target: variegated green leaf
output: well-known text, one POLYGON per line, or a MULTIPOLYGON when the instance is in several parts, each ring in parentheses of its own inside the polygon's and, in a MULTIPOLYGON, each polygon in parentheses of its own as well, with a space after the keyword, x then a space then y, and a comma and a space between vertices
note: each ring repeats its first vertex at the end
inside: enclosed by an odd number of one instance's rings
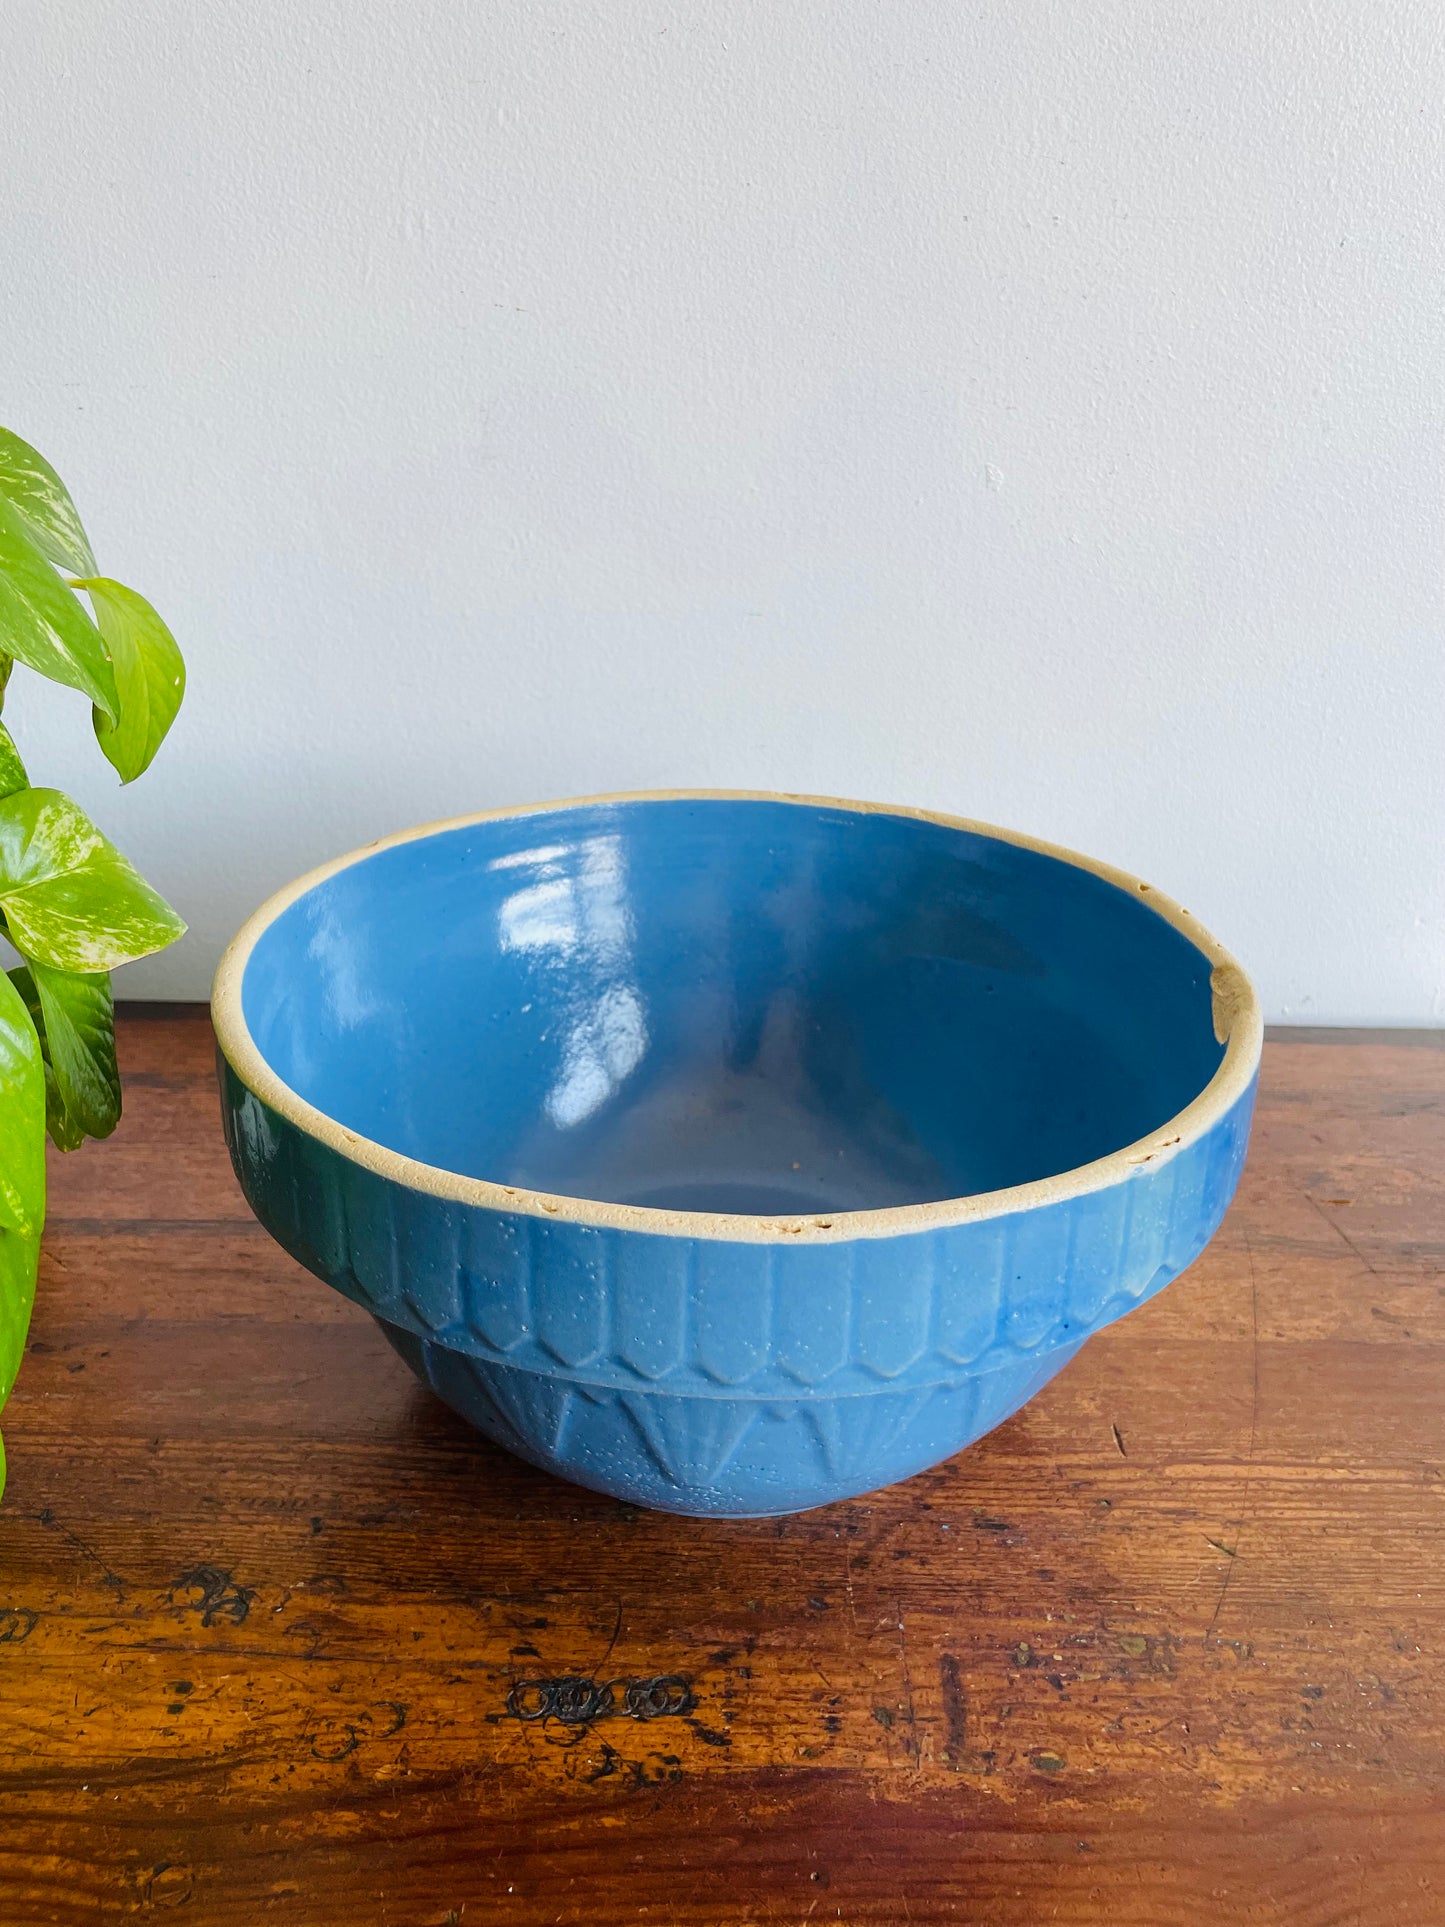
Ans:
POLYGON ((102 1139, 113 1131, 121 1113, 121 1090, 115 1051, 112 992, 108 973, 86 975, 57 971, 37 962, 30 966, 43 1014, 48 1057, 66 1113, 86 1135, 102 1139))
POLYGON ((0 976, 0 1090, 4 1095, 0 1107, 0 1228, 27 1229, 39 1235, 44 1213, 43 1075, 39 1038, 23 1000, 8 976, 0 976))
POLYGON ((28 776, 12 737, 4 724, 0 722, 0 799, 28 786, 28 776))
POLYGON ((144 597, 119 582, 97 576, 77 583, 90 594, 99 629, 110 651, 119 704, 119 723, 113 723, 98 706, 94 712, 95 731, 102 750, 126 784, 147 769, 180 707, 185 687, 185 668, 179 647, 159 615, 144 597))
POLYGON ((52 680, 81 691, 110 718, 118 717, 118 699, 107 647, 96 626, 35 543, 27 520, 0 494, 0 650, 52 680))
POLYGON ((90 545, 73 502, 58 474, 37 450, 10 431, 0 427, 0 491, 25 518, 37 547, 51 561, 74 574, 92 574, 96 567, 90 545))
POLYGON ((70 799, 55 790, 30 788, 0 800, 0 912, 6 917, 12 942, 27 958, 58 970, 87 974, 102 972, 163 948, 185 932, 185 924, 70 799))
MULTIPOLYGON (((21 997, 7 976, 0 972, 0 1407, 6 1402, 18 1371, 32 1307, 45 1202, 45 1105, 43 1068, 38 1037, 21 997)), ((0 1457, 0 1485, 3 1481, 3 1461, 0 1457)))
POLYGON ((47 1133, 58 1149, 69 1152, 85 1141, 86 1132, 67 1111, 52 1065, 43 1011, 31 968, 27 965, 13 969, 7 974, 21 996, 39 1037, 45 1080, 45 1120, 47 1133))

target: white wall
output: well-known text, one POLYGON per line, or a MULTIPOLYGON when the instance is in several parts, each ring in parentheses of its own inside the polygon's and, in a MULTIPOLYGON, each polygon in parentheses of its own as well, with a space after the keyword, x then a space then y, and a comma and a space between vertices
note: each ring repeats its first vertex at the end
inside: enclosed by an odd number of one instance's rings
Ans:
POLYGON ((40 779, 71 787, 192 920, 185 945, 121 980, 129 994, 202 995, 222 940, 260 896, 302 868, 398 825, 498 803, 615 787, 701 784, 813 790, 938 806, 1033 830, 1136 868, 1201 913, 1258 974, 1271 1016, 1294 1021, 1445 1022, 1445 650, 1442 646, 1442 15, 1436 0, 950 0, 692 0, 352 0, 10 0, 0 98, 3 419, 46 450, 77 493, 102 563, 156 600, 189 652, 192 694, 161 763, 123 794, 90 742, 84 704, 17 676, 6 712, 40 779))

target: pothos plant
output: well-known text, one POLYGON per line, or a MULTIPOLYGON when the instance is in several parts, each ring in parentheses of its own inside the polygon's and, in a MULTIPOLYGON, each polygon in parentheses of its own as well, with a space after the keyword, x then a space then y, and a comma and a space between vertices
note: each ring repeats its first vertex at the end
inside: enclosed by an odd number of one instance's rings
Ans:
MULTIPOLYGON (((63 1151, 112 1133, 121 1113, 110 978, 112 968, 160 950, 182 934, 186 926, 71 799, 54 789, 32 785, 6 720, 0 716, 0 932, 21 962, 0 974, 0 1409, 9 1396, 20 1364, 33 1301, 45 1208, 46 1136, 63 1151)), ((59 476, 33 447, 0 428, 0 713, 17 664, 89 698, 96 741, 125 784, 147 769, 180 707, 186 678, 180 650, 153 607, 135 591, 99 573, 79 515, 59 476)), ((4 1445, 0 1438, 0 1492, 5 1480, 4 1445)))

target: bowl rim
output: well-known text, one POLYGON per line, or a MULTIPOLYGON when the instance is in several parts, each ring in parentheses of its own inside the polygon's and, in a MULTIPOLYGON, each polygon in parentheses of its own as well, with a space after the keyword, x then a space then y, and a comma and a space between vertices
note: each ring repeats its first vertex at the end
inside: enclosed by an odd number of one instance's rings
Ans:
POLYGON ((920 808, 799 793, 701 788, 608 792, 486 810, 438 820, 392 833, 315 867, 268 897, 242 926, 221 956, 212 988, 212 1020, 220 1051, 244 1087, 279 1116, 350 1161, 405 1187, 448 1201, 538 1220, 701 1240, 768 1244, 830 1242, 939 1230, 1073 1199, 1114 1185, 1177 1156, 1212 1130, 1247 1092, 1255 1076, 1262 1050, 1263 1022, 1255 988, 1240 965, 1197 919, 1165 893, 1122 869, 1043 839, 965 817, 920 808), (261 936, 279 916, 319 884, 384 850, 474 825, 608 805, 710 801, 771 803, 913 819, 1027 849, 1080 869, 1141 898, 1209 960, 1214 1031, 1225 1052, 1212 1078, 1188 1104, 1146 1136, 1085 1164, 1011 1187, 928 1202, 849 1211, 761 1216, 637 1206, 540 1191, 469 1176, 413 1159, 349 1129, 287 1086, 260 1051, 244 1019, 242 988, 246 966, 261 936))

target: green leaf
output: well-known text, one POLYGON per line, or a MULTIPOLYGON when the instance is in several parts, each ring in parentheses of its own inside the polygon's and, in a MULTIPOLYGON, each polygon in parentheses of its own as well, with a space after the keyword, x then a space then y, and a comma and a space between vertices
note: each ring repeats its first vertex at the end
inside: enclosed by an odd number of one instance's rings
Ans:
POLYGON ((145 598, 119 582, 97 576, 75 584, 89 593, 102 637, 109 648, 119 702, 119 723, 113 723, 98 706, 94 714, 95 732, 103 752, 127 784, 147 769, 180 707, 185 687, 185 667, 179 648, 164 622, 145 598))
POLYGON ((31 1231, 38 1237, 44 1219, 43 1066, 39 1037, 20 994, 7 975, 0 978, 0 1134, 0 1229, 31 1231))
POLYGON ((118 699, 107 647, 98 629, 36 545, 26 519, 0 494, 0 649, 53 681, 81 690, 110 717, 118 720, 118 699))
POLYGON ((91 975, 160 950, 184 933, 185 924, 70 799, 52 789, 30 788, 0 800, 0 911, 7 920, 11 941, 25 957, 60 970, 91 975))
POLYGON ((116 1060, 111 984, 108 973, 84 975, 57 971, 37 962, 31 968, 43 1014, 48 1057, 66 1113, 85 1134, 100 1139, 113 1132, 121 1113, 121 1089, 116 1060))
POLYGON ((73 502, 58 474, 37 450, 10 431, 0 427, 0 492, 24 517, 35 544, 49 560, 75 574, 92 574, 96 566, 90 545, 73 502))
POLYGON ((45 1202, 45 1109, 43 1067, 38 1037, 18 991, 4 974, 0 972, 0 1407, 7 1399, 19 1367, 32 1306, 45 1202))
POLYGON ((12 737, 4 724, 0 722, 0 799, 28 786, 28 776, 12 737))
POLYGON ((53 1070, 43 1010, 30 966, 22 966, 8 972, 9 978, 21 996, 39 1038, 45 1078, 45 1116, 46 1130, 58 1149, 67 1152, 79 1148, 87 1133, 68 1112, 53 1070))

